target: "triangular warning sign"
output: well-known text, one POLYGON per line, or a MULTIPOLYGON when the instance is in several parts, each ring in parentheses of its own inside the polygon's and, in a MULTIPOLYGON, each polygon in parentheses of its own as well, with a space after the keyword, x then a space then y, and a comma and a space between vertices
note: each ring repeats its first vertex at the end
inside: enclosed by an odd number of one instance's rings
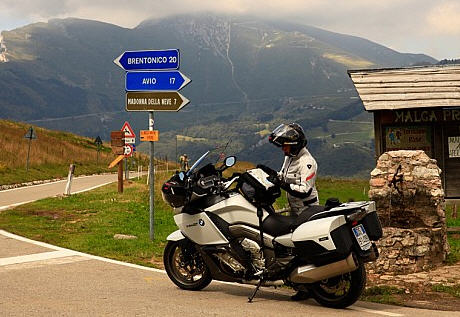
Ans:
POLYGON ((126 121, 123 125, 121 129, 121 131, 124 131, 125 133, 125 138, 135 138, 135 134, 129 123, 129 122, 126 121))

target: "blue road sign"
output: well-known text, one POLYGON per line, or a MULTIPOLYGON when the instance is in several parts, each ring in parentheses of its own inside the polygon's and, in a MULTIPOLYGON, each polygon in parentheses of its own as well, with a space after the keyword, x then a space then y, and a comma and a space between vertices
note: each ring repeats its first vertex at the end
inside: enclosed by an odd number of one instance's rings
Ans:
POLYGON ((184 75, 178 71, 152 71, 148 72, 126 72, 126 91, 175 91, 179 90, 189 83, 191 80, 184 75))
POLYGON ((127 71, 134 70, 158 70, 179 69, 179 49, 170 49, 168 50, 157 50, 135 51, 127 51, 122 54, 114 60, 114 63, 122 68, 127 71))

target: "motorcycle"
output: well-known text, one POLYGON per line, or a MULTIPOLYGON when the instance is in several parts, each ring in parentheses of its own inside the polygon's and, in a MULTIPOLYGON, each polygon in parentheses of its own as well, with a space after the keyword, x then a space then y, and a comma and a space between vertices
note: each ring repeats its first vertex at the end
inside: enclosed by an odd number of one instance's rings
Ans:
POLYGON ((281 194, 280 188, 268 180, 277 172, 263 166, 240 173, 234 173, 228 178, 223 177, 223 171, 236 164, 236 157, 229 155, 219 167, 212 163, 201 164, 211 152, 207 151, 187 172, 178 172, 162 185, 162 198, 174 209, 174 219, 179 229, 168 236, 163 258, 165 269, 170 279, 180 288, 186 290, 201 290, 214 280, 256 285, 255 289, 249 297, 250 303, 261 286, 289 286, 296 290, 308 291, 317 302, 324 306, 334 308, 345 308, 357 301, 366 284, 366 272, 364 263, 377 260, 379 254, 374 242, 382 238, 382 228, 376 212, 375 202, 369 201, 341 203, 336 199, 329 199, 325 206, 312 206, 298 216, 286 216, 275 212, 272 205, 281 194))

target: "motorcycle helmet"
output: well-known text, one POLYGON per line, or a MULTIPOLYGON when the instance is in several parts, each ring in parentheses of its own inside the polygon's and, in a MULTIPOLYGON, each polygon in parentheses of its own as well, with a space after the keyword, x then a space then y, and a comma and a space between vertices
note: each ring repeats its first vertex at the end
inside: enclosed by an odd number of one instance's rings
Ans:
POLYGON ((183 182, 179 180, 179 177, 175 174, 171 179, 165 182, 162 186, 161 192, 163 200, 171 206, 171 207, 176 208, 181 207, 185 205, 186 195, 186 191, 183 182))
POLYGON ((288 124, 282 124, 273 130, 273 131, 269 136, 269 142, 274 144, 276 146, 281 147, 284 145, 289 145, 291 146, 288 156, 295 156, 299 153, 302 148, 306 146, 307 142, 304 131, 300 125, 296 123, 290 123, 288 124))

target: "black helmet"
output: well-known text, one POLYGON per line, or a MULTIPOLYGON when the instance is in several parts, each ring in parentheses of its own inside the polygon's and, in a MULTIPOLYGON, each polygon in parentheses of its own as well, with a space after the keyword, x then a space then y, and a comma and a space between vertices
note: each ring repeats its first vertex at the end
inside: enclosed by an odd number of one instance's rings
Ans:
POLYGON ((306 146, 307 142, 304 131, 300 125, 296 123, 291 123, 289 124, 282 124, 272 131, 269 137, 269 142, 270 142, 279 147, 281 147, 284 145, 291 145, 290 156, 295 156, 299 153, 302 148, 306 146))
POLYGON ((186 196, 186 192, 183 181, 180 180, 178 174, 175 174, 173 177, 163 184, 161 191, 163 200, 167 203, 174 208, 181 207, 185 205, 186 196))

